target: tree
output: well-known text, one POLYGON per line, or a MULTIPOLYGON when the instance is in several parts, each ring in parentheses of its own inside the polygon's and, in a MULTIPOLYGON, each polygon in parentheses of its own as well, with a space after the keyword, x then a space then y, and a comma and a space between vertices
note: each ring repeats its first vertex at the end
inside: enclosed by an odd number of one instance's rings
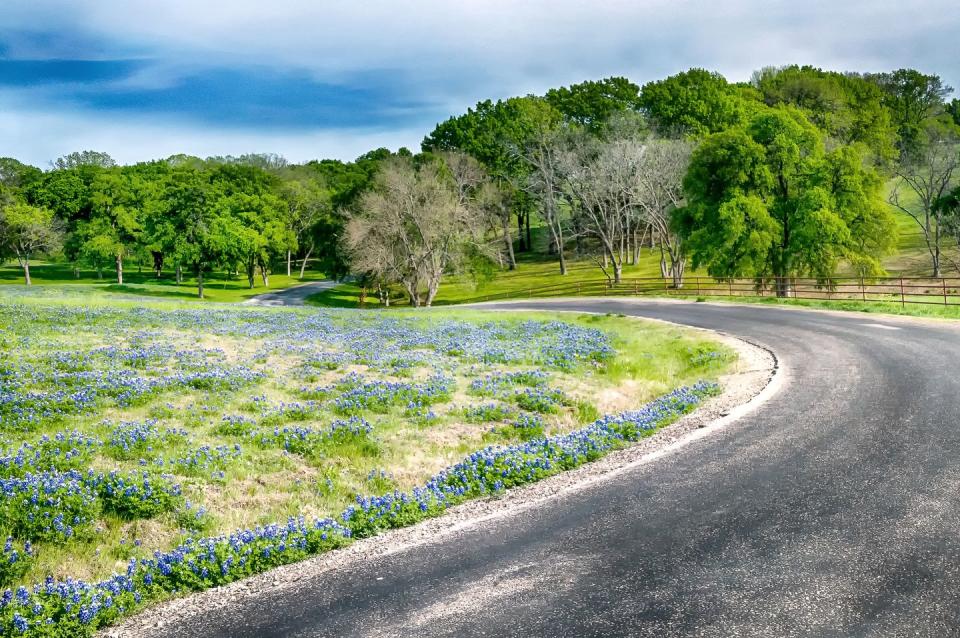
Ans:
POLYGON ((241 164, 225 164, 216 167, 210 173, 212 189, 212 203, 223 223, 219 228, 232 233, 236 224, 241 229, 231 236, 236 240, 231 244, 240 251, 238 258, 244 264, 250 288, 254 287, 256 270, 260 272, 264 287, 268 285, 269 266, 273 259, 296 248, 296 240, 288 225, 288 210, 285 202, 276 193, 278 186, 277 178, 259 167, 241 164))
MULTIPOLYGON (((522 157, 522 152, 533 138, 559 125, 563 115, 542 98, 527 96, 494 102, 489 100, 479 103, 463 115, 451 118, 440 124, 422 142, 423 151, 457 150, 467 153, 481 162, 491 177, 498 182, 500 187, 512 189, 513 214, 517 217, 519 236, 519 248, 521 252, 531 248, 530 217, 530 202, 523 196, 521 186, 527 175, 528 168, 522 157)), ((508 209, 505 214, 509 216, 512 212, 508 209)))
POLYGON ((842 146, 826 154, 816 128, 796 109, 782 108, 759 113, 745 126, 709 136, 694 153, 683 185, 689 203, 676 211, 675 226, 686 243, 695 267, 705 266, 710 275, 720 278, 750 276, 762 281, 772 277, 778 296, 788 296, 793 276, 812 275, 825 284, 842 259, 850 262, 861 275, 874 277, 882 272, 878 258, 893 245, 894 229, 893 219, 880 197, 881 180, 874 170, 864 164, 861 152, 855 146, 842 146))
POLYGON ((13 158, 4 157, 0 159, 0 186, 15 189, 22 189, 27 187, 41 178, 43 174, 41 170, 33 166, 27 165, 13 158))
POLYGON ((7 257, 15 257, 23 271, 26 286, 32 285, 29 262, 38 254, 44 252, 54 252, 60 245, 62 234, 51 210, 32 206, 16 199, 8 193, 0 192, 0 255, 7 257))
POLYGON ((642 140, 633 137, 604 142, 582 136, 563 156, 563 170, 565 183, 581 221, 579 225, 583 233, 598 242, 601 251, 597 261, 603 271, 613 283, 619 284, 622 279, 622 269, 630 254, 629 239, 636 224, 640 190, 639 169, 643 146, 642 140))
POLYGON ((892 160, 896 154, 897 131, 885 102, 885 94, 877 84, 854 74, 844 74, 808 66, 800 67, 796 65, 778 68, 768 67, 754 73, 752 84, 762 93, 764 102, 771 106, 786 104, 795 105, 816 125, 829 136, 844 144, 863 143, 881 160, 892 160))
MULTIPOLYGON (((941 221, 945 233, 949 234, 960 246, 960 186, 958 186, 939 198, 935 204, 935 213, 941 221)), ((960 269, 960 264, 954 263, 955 268, 960 269)))
POLYGON ((955 98, 949 102, 946 106, 946 111, 950 116, 953 122, 956 126, 960 127, 960 99, 955 98))
POLYGON ((118 285, 123 285, 123 259, 133 251, 140 235, 142 225, 141 218, 142 208, 137 205, 130 177, 117 169, 101 172, 91 186, 91 216, 89 220, 80 222, 77 227, 81 253, 90 259, 99 275, 103 261, 114 261, 118 285))
POLYGON ((214 266, 237 260, 241 252, 242 229, 231 216, 223 214, 223 210, 214 205, 216 194, 209 175, 189 168, 177 168, 172 171, 167 178, 161 204, 154 214, 168 219, 168 225, 160 226, 165 250, 172 255, 176 263, 188 266, 196 274, 199 299, 204 299, 204 273, 214 266))
POLYGON ((686 140, 653 139, 647 141, 640 156, 637 177, 639 181, 639 196, 637 200, 643 222, 654 231, 660 250, 661 277, 671 277, 674 288, 682 288, 686 259, 682 238, 675 230, 672 224, 673 213, 684 205, 683 180, 687 172, 694 145, 686 140))
POLYGON ((440 161, 427 161, 417 165, 410 158, 398 157, 385 162, 375 178, 373 189, 360 196, 355 210, 348 215, 345 239, 355 272, 368 273, 402 284, 415 307, 432 305, 443 273, 461 265, 469 252, 469 246, 482 246, 485 223, 480 209, 469 204, 450 175, 450 168, 440 161))
POLYGON ((563 115, 567 121, 597 132, 616 113, 624 111, 636 111, 639 107, 639 87, 623 77, 611 77, 598 81, 588 81, 547 91, 545 98, 546 102, 563 115))
POLYGON ((104 152, 85 150, 87 151, 74 152, 59 158, 52 162, 52 167, 56 170, 72 169, 87 166, 87 167, 108 168, 116 167, 116 163, 110 155, 104 152))
POLYGON ((642 87, 639 98, 640 107, 654 122, 661 132, 678 132, 695 136, 700 136, 721 131, 737 125, 744 121, 747 112, 744 102, 721 74, 695 68, 661 80, 648 83, 642 87))
MULTIPOLYGON (((287 175, 280 189, 280 196, 285 200, 289 214, 288 224, 294 236, 295 242, 301 250, 306 249, 300 265, 299 278, 303 279, 306 266, 317 245, 316 236, 317 226, 324 221, 329 221, 332 212, 331 203, 331 192, 321 184, 319 180, 302 171, 298 171, 287 175)), ((287 275, 291 276, 291 251, 287 251, 287 275)))
POLYGON ((947 126, 940 122, 934 121, 926 123, 924 132, 917 138, 924 140, 910 152, 903 155, 896 168, 896 182, 889 196, 890 203, 913 219, 921 229, 931 260, 932 277, 940 277, 942 272, 943 208, 937 204, 960 179, 960 137, 952 126, 947 126), (910 197, 903 197, 904 192, 910 193, 910 197))
POLYGON ((914 69, 900 69, 893 72, 868 75, 866 77, 875 83, 884 91, 885 97, 884 102, 890 110, 900 138, 899 143, 901 154, 910 154, 921 151, 925 143, 923 136, 926 131, 925 123, 931 119, 935 119, 944 112, 944 100, 952 92, 952 88, 944 84, 940 76, 924 74, 914 69))
POLYGON ((523 157, 529 167, 528 175, 524 183, 525 190, 539 202, 539 213, 550 232, 552 245, 557 253, 561 275, 566 275, 568 271, 565 255, 565 243, 567 238, 568 220, 565 214, 563 185, 565 165, 564 160, 569 138, 564 130, 542 131, 531 139, 524 150, 523 157))

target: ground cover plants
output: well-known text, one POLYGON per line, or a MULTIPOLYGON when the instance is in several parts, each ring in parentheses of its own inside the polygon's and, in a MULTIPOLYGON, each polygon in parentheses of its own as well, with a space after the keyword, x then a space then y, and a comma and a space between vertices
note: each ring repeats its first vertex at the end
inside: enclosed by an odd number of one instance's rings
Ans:
POLYGON ((731 351, 691 331, 618 317, 464 312, 397 313, 271 309, 94 300, 12 289, 0 293, 0 541, 0 635, 85 636, 147 602, 224 583, 434 515, 463 500, 488 495, 569 469, 646 435, 685 412, 717 388, 712 381, 732 363, 731 351))

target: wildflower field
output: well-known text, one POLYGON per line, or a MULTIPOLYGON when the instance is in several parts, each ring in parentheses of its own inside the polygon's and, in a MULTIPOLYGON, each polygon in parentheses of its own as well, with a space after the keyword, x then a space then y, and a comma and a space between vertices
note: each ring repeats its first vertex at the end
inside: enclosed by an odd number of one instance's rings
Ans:
POLYGON ((439 513, 466 499, 489 495, 572 468, 655 431, 718 389, 713 381, 733 363, 734 353, 694 332, 620 317, 450 311, 425 313, 302 310, 104 300, 76 294, 60 296, 10 287, 0 292, 0 536, 0 635, 83 636, 152 600, 225 583, 439 513))

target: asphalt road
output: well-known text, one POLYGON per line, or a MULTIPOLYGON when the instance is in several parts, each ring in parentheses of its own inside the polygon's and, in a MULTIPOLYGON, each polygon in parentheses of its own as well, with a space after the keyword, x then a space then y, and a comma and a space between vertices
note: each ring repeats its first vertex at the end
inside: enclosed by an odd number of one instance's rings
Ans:
POLYGON ((525 513, 491 521, 462 535, 368 561, 365 569, 331 572, 305 582, 297 595, 262 596, 225 614, 165 626, 164 635, 209 637, 342 636, 947 636, 960 635, 960 330, 950 325, 748 306, 580 300, 524 303, 522 307, 613 312, 657 318, 741 335, 774 350, 787 372, 784 388, 754 413, 682 450, 525 513))
POLYGON ((336 286, 338 282, 331 280, 319 281, 296 285, 288 288, 270 292, 255 296, 243 302, 243 304, 269 306, 300 306, 305 305, 305 301, 309 296, 336 286))

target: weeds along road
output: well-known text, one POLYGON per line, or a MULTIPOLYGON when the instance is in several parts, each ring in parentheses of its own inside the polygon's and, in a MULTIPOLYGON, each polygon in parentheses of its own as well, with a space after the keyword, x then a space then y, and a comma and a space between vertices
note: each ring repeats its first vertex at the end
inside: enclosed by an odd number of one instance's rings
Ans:
POLYGON ((783 389, 755 412, 682 450, 517 516, 495 519, 461 535, 366 561, 362 569, 330 572, 304 582, 296 595, 263 596, 223 613, 170 622, 161 631, 164 636, 246 637, 309 636, 960 636, 960 329, 952 325, 761 307, 685 303, 578 300, 491 304, 486 307, 595 311, 651 317, 740 335, 774 350, 787 372, 783 389))

